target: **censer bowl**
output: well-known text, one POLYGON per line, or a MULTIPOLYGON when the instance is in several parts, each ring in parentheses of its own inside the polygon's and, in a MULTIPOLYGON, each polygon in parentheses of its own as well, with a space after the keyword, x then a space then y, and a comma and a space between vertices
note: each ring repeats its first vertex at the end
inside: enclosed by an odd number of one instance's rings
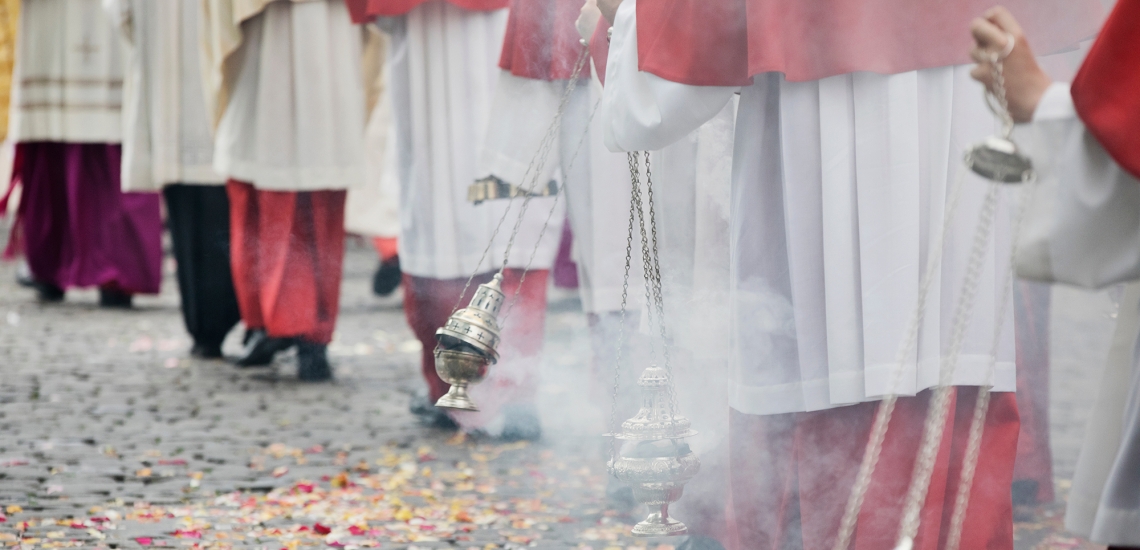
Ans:
POLYGON ((966 152, 965 161, 972 171, 987 179, 1003 183, 1021 183, 1027 181, 1032 177, 1033 171, 1032 161, 1028 157, 1021 153, 1015 143, 1008 139, 992 135, 966 152))
POLYGON ((670 517, 668 510, 669 505, 681 498, 685 484, 697 474, 700 468, 699 460, 685 444, 677 444, 670 441, 639 442, 631 456, 623 455, 611 461, 609 468, 612 475, 631 486, 634 499, 650 508, 650 512, 646 519, 633 526, 632 535, 642 537, 674 536, 687 534, 687 528, 683 523, 670 517), (640 457, 638 450, 653 450, 664 451, 662 456, 640 457))
POLYGON ((482 381, 486 374, 490 359, 478 353, 460 350, 438 349, 434 352, 436 372, 442 380, 451 385, 449 391, 437 401, 436 406, 451 409, 477 411, 478 409, 467 393, 467 386, 482 381))

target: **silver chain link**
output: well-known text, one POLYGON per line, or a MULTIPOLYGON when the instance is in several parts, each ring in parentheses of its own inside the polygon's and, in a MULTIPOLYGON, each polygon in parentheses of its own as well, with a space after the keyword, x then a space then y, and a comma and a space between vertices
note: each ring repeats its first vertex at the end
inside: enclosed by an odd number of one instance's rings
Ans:
MULTIPOLYGON (((627 232, 627 243, 623 278, 622 295, 619 316, 619 323, 618 346, 615 360, 610 415, 610 435, 616 435, 618 431, 618 406, 617 402, 620 389, 620 374, 624 367, 624 352, 627 345, 625 338, 629 290, 629 282, 632 263, 632 251, 637 204, 636 200, 631 198, 627 232)), ((638 171, 635 165, 635 157, 631 153, 627 157, 631 174, 631 179, 635 181, 638 177, 638 171)), ((619 445, 617 437, 611 437, 610 454, 611 462, 617 458, 619 445)))

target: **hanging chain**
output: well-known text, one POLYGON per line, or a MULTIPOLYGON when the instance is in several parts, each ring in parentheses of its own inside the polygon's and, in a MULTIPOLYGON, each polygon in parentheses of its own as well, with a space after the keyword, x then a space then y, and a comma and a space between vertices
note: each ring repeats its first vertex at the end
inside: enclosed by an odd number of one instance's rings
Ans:
MULTIPOLYGON (((961 344, 962 337, 957 334, 959 323, 967 320, 958 316, 967 307, 962 303, 967 300, 971 309, 976 289, 981 266, 976 267, 979 275, 972 275, 972 264, 983 259, 988 238, 981 238, 984 224, 987 235, 992 221, 996 200, 996 184, 991 184, 980 218, 955 321, 949 374, 942 368, 940 374, 940 387, 936 389, 931 405, 935 415, 928 415, 923 442, 909 490, 897 549, 910 548, 920 520, 919 514, 929 483, 934 460, 949 411, 948 402, 949 387, 947 381, 952 381, 961 344), (940 433, 938 438, 929 437, 935 428, 940 433)), ((930 257, 921 284, 916 310, 898 356, 890 392, 881 402, 873 424, 869 441, 841 523, 833 550, 848 550, 861 507, 880 455, 887 428, 896 403, 904 365, 917 343, 918 328, 924 315, 928 293, 941 257, 965 179, 965 170, 960 170, 949 207, 945 210, 941 234, 930 257)), ((1003 122, 1003 130, 1007 139, 1012 128, 1005 92, 1001 59, 996 56, 991 59, 995 72, 995 98, 987 91, 986 102, 1003 122)), ((956 545, 960 538, 969 488, 967 484, 964 495, 961 485, 957 496, 950 539, 956 545)), ((975 423, 978 413, 982 415, 983 425, 971 426, 971 443, 980 448, 981 432, 984 428, 984 417, 989 401, 989 385, 983 385, 975 409, 975 423)), ((992 355, 996 358, 996 351, 1004 318, 1005 298, 995 331, 992 355)), ((974 449, 973 463, 976 467, 978 449, 974 449)), ((986 382, 992 381, 992 366, 986 382)), ((1022 211, 1018 216, 1018 228, 1021 223, 1022 211)), ((1007 286, 1012 286, 1012 281, 1007 280, 1007 286)))
POLYGON ((518 301, 521 293, 523 283, 536 257, 544 236, 557 207, 560 196, 565 193, 569 193, 567 182, 569 181, 569 174, 590 132, 590 126, 600 105, 600 99, 595 103, 585 124, 585 128, 568 163, 561 169, 563 186, 554 196, 554 201, 546 217, 545 221, 521 275, 518 285, 510 303, 500 319, 500 326, 505 326, 506 320, 518 301))
POLYGON ((670 400, 670 418, 675 419, 677 407, 675 386, 672 379, 673 373, 670 358, 670 344, 668 339, 665 318, 661 271, 659 258, 657 229, 650 158, 650 154, 647 150, 644 154, 645 162, 645 179, 647 203, 651 233, 652 255, 652 275, 647 278, 647 282, 652 282, 654 297, 654 305, 656 309, 659 335, 662 345, 663 365, 671 381, 667 386, 670 400))
POLYGON ((1010 268, 1005 275, 1002 298, 999 307, 999 313, 995 324, 991 350, 992 362, 988 371, 986 383, 980 388, 971 422, 964 462, 951 518, 949 535, 947 541, 946 550, 958 550, 960 543, 971 490, 980 454, 980 448, 996 370, 996 360, 1002 331, 1009 304, 1012 300, 1011 295, 1013 286, 1014 262, 1017 256, 1019 239, 1028 206, 1033 199, 1035 187, 1032 179, 1022 191, 1011 236, 1010 268))
POLYGON ((923 437, 904 508, 903 522, 900 528, 899 540, 913 540, 920 524, 920 513, 927 494, 954 395, 953 379, 975 301, 987 250, 996 207, 999 184, 991 183, 980 214, 961 292, 953 320, 949 353, 940 370, 939 387, 935 390, 923 431, 923 437))
POLYGON ((927 301, 950 230, 952 220, 959 205, 965 181, 965 170, 961 170, 952 188, 939 235, 928 257, 925 271, 921 280, 916 306, 906 333, 895 358, 895 367, 889 387, 890 391, 879 404, 861 465, 847 503, 833 550, 848 550, 854 533, 857 520, 879 458, 889 422, 896 404, 906 362, 916 348, 919 329, 926 310, 927 301))
MULTIPOLYGON (((626 346, 625 334, 626 330, 629 289, 629 283, 633 252, 634 225, 638 203, 631 195, 630 210, 627 231, 627 243, 623 278, 622 295, 619 316, 619 323, 618 346, 615 360, 609 424, 611 436, 618 434, 618 396, 620 388, 620 375, 624 367, 624 353, 626 346)), ((636 182, 639 177, 635 162, 635 158, 632 154, 627 156, 631 174, 631 182, 636 182)), ((616 460, 619 448, 617 437, 611 437, 610 452, 610 462, 616 460)))
MULTIPOLYGON (((512 246, 521 226, 521 222, 532 198, 553 141, 553 137, 560 125, 569 98, 578 83, 579 76, 588 58, 588 50, 583 47, 576 62, 570 79, 561 97, 555 116, 540 143, 539 148, 529 164, 522 178, 524 185, 519 187, 525 191, 525 195, 505 250, 503 263, 497 272, 501 274, 505 268, 512 246), (529 177, 530 185, 525 184, 529 177), (531 178, 532 173, 536 174, 531 178)), ((475 277, 481 272, 480 268, 494 246, 496 238, 510 213, 516 197, 512 196, 508 199, 507 204, 489 239, 488 243, 474 267, 452 309, 452 313, 458 310, 475 277)))
POLYGON ((514 241, 518 234, 526 211, 542 176, 543 171, 551 149, 556 141, 558 131, 561 126, 561 122, 570 98, 578 83, 580 74, 588 58, 588 50, 583 47, 575 65, 569 81, 561 97, 555 116, 540 143, 539 150, 524 174, 523 181, 533 174, 530 184, 524 187, 526 194, 508 241, 504 253, 500 273, 506 268, 514 241))

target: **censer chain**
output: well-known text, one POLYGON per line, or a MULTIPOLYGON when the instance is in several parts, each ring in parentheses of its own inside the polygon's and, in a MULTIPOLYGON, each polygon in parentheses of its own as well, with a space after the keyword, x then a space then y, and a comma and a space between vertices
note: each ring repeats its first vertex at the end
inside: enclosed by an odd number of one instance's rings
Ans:
POLYGON ((665 316, 661 274, 658 247, 658 239, 650 158, 650 152, 646 151, 644 155, 645 161, 645 180, 647 203, 652 241, 652 275, 646 278, 652 282, 654 297, 654 305, 656 309, 659 335, 662 344, 663 366, 670 378, 670 382, 668 386, 670 401, 670 417, 675 418, 677 408, 675 387, 672 380, 673 372, 670 357, 670 349, 665 322, 665 316))
MULTIPOLYGON (((633 255, 632 251, 637 202, 631 193, 630 210, 627 231, 627 243, 623 278, 622 295, 619 314, 619 327, 617 353, 615 359, 611 400, 610 419, 610 435, 618 434, 618 407, 617 402, 620 389, 620 374, 625 366, 624 352, 626 347, 625 335, 626 331, 629 290, 629 281, 633 255)), ((617 457, 619 449, 618 439, 614 436, 610 441, 610 458, 611 464, 617 457)), ((631 173, 631 183, 636 181, 639 177, 635 164, 635 158, 632 154, 627 156, 631 173)))
POLYGON ((554 200, 526 264, 520 277, 518 285, 510 303, 501 318, 501 324, 505 325, 507 319, 519 299, 524 281, 533 263, 553 215, 557 209, 559 197, 564 193, 569 193, 567 184, 570 172, 585 142, 586 138, 590 133, 590 126, 600 105, 600 98, 594 105, 589 116, 586 121, 585 128, 568 163, 561 168, 563 185, 554 196, 554 200))
POLYGON ((531 201, 534 197, 534 191, 537 187, 550 152, 556 140, 557 133, 561 126, 561 122, 570 98, 577 86, 580 74, 588 58, 588 50, 583 48, 575 65, 569 81, 562 95, 555 115, 540 144, 539 149, 524 175, 523 179, 524 183, 529 176, 531 179, 530 184, 524 187, 526 193, 505 249, 499 273, 506 269, 514 243, 525 217, 524 215, 531 201))
MULTIPOLYGON (((507 244, 504 261, 498 272, 502 273, 506 266, 506 260, 520 227, 521 221, 537 186, 543 166, 555 133, 560 126, 562 117, 569 98, 578 83, 579 77, 588 57, 588 50, 583 47, 566 88, 563 93, 557 111, 540 144, 539 149, 524 173, 523 182, 527 181, 531 173, 536 173, 529 186, 520 186, 525 192, 516 223, 507 244)), ((452 314, 459 309, 467 292, 476 276, 481 272, 481 267, 494 246, 495 240, 510 213, 516 197, 512 196, 507 199, 507 205, 489 239, 487 244, 453 307, 452 314)))
POLYGON ((861 465, 847 503, 833 550, 848 550, 855 529, 855 525, 880 454, 887 427, 895 406, 905 364, 917 345, 918 332, 925 313, 928 297, 950 229, 950 224, 959 205, 966 177, 963 170, 956 179, 951 192, 938 238, 934 242, 934 248, 929 255, 918 293, 915 309, 910 320, 906 334, 897 352, 890 386, 892 390, 879 404, 861 465))
POLYGON ((964 341, 968 322, 972 313, 983 267, 997 202, 998 184, 991 183, 983 205, 967 265, 967 271, 953 320, 949 353, 940 370, 940 381, 930 405, 923 431, 923 437, 904 508, 903 522, 900 528, 899 540, 913 540, 918 531, 921 510, 927 494, 954 394, 953 377, 964 341))
POLYGON ((1020 236, 1025 216, 1036 189, 1035 181, 1030 181, 1021 192, 1015 221, 1012 229, 1011 240, 1010 269, 1006 271, 1002 296, 992 338, 991 357, 994 363, 990 365, 986 383, 979 390, 971 423, 963 466, 950 524, 950 530, 947 542, 946 550, 959 550, 966 511, 980 453, 980 446, 985 426, 996 369, 996 361, 1001 335, 1008 310, 1013 286, 1013 262, 1017 255, 1020 236))
MULTIPOLYGON (((940 382, 931 404, 933 415, 928 413, 922 444, 909 489, 897 548, 911 548, 920 520, 919 513, 926 494, 949 408, 950 384, 964 337, 965 323, 971 311, 996 206, 997 184, 991 184, 980 217, 960 299, 955 314, 950 355, 946 368, 940 369, 940 382)), ((930 257, 921 283, 917 307, 906 337, 900 349, 892 382, 892 391, 881 402, 873 424, 869 441, 841 523, 834 550, 847 550, 854 532, 855 524, 879 457, 888 424, 893 413, 905 360, 912 353, 917 341, 917 331, 925 312, 926 298, 940 260, 965 179, 965 170, 962 170, 955 184, 950 204, 945 211, 941 234, 930 257)), ((1002 302, 996 319, 991 352, 994 361, 988 370, 986 382, 979 391, 971 426, 963 473, 955 503, 947 550, 955 550, 960 542, 965 510, 980 448, 980 444, 996 363, 996 355, 1012 284, 1012 255, 1016 253, 1016 241, 1014 241, 1009 273, 1007 272, 1002 302)), ((1004 92, 1004 82, 1000 60, 994 58, 995 86, 1000 93, 996 110, 987 91, 987 102, 1006 125, 1005 132, 1007 136, 1012 127, 1004 92)), ((1018 238, 1028 198, 1023 196, 1013 233, 1014 239, 1018 238)))

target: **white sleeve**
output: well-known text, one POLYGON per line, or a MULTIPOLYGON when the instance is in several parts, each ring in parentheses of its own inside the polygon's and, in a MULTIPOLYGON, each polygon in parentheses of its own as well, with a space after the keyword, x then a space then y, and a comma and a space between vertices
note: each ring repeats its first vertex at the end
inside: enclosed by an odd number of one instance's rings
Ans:
POLYGON ((1016 261, 1017 273, 1024 278, 1073 284, 1089 288, 1100 288, 1116 283, 1140 278, 1140 182, 1122 169, 1087 130, 1075 112, 1068 84, 1054 84, 1043 97, 1035 113, 1034 122, 1019 129, 1015 138, 1023 144, 1034 162, 1038 177, 1037 189, 1032 193, 1016 261))
POLYGON ((614 23, 607 63, 606 78, 600 114, 603 122, 606 146, 612 151, 658 150, 684 137, 715 116, 740 88, 736 86, 696 86, 677 83, 638 70, 638 60, 636 18, 636 4, 634 0, 625 0, 619 7, 614 23))

